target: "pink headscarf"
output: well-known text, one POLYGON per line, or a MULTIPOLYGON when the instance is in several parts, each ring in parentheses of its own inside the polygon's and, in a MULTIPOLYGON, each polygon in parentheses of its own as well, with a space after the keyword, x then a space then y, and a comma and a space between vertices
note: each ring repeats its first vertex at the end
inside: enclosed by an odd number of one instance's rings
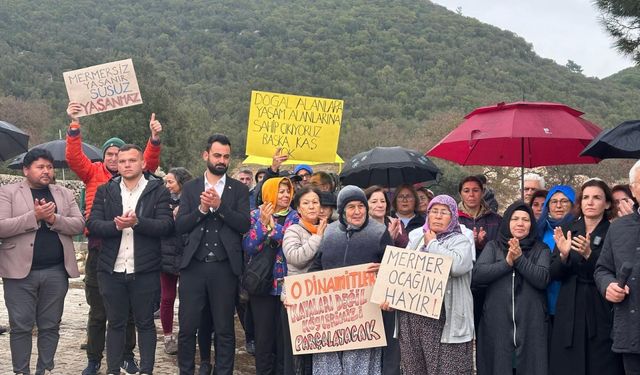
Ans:
MULTIPOLYGON (((446 230, 436 235, 437 240, 441 242, 452 235, 458 233, 462 233, 459 223, 458 216, 458 209, 456 201, 451 197, 447 195, 438 195, 431 200, 428 206, 427 213, 434 205, 438 204, 447 206, 451 212, 451 220, 446 230)), ((428 213, 423 228, 425 232, 430 230, 429 227, 429 216, 428 213)))

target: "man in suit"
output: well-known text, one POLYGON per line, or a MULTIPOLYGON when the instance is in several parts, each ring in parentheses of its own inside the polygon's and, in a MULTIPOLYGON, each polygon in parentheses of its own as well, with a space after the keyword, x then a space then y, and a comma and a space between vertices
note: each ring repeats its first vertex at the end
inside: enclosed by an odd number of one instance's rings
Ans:
POLYGON ((145 165, 142 148, 131 144, 122 146, 118 153, 118 175, 98 188, 87 226, 92 235, 101 239, 102 244, 97 265, 99 289, 104 301, 108 323, 106 343, 107 349, 107 374, 119 375, 122 356, 125 344, 125 330, 131 308, 138 334, 140 357, 140 374, 153 374, 157 338, 153 316, 154 304, 160 293, 160 279, 161 261, 160 238, 170 235, 173 231, 173 217, 170 205, 170 194, 162 180, 152 175, 144 176, 145 165))
MULTIPOLYGON (((207 165, 204 175, 188 182, 184 186, 179 210, 176 219, 176 233, 188 235, 183 254, 180 277, 180 288, 178 364, 181 375, 193 375, 195 370, 195 339, 205 301, 209 301, 213 323, 216 335, 215 370, 216 375, 233 374, 235 349, 234 312, 239 277, 243 266, 243 256, 241 246, 242 236, 250 228, 249 201, 248 188, 240 182, 226 175, 230 161, 231 145, 227 137, 220 134, 210 136, 202 156, 207 165)), ((200 374, 210 375, 212 369, 201 364, 200 374)))
POLYGON ((0 186, 0 275, 3 279, 5 303, 8 311, 10 326, 10 347, 14 374, 30 374, 30 363, 33 325, 37 324, 38 338, 38 358, 35 375, 40 375, 54 368, 54 358, 59 338, 59 327, 70 277, 79 277, 72 236, 81 233, 84 227, 84 220, 71 190, 52 184, 54 176, 53 157, 49 151, 35 148, 26 153, 23 162, 23 172, 26 177, 22 182, 0 186))

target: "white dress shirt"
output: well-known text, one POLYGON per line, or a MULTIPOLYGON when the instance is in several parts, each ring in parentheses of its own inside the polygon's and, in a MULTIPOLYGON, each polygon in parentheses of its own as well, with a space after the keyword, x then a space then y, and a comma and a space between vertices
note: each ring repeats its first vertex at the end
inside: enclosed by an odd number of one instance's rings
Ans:
MULTIPOLYGON (((211 185, 208 180, 207 177, 208 171, 205 171, 204 176, 204 190, 206 191, 212 187, 213 187, 221 199, 224 192, 224 187, 226 183, 226 174, 222 175, 222 176, 215 185, 211 185)), ((210 207, 210 211, 214 212, 214 209, 210 207)))
MULTIPOLYGON (((124 228, 122 231, 121 243, 114 267, 114 272, 123 272, 130 274, 135 272, 134 251, 134 232, 132 228, 124 228)), ((123 214, 129 211, 135 211, 138 201, 148 182, 146 178, 142 176, 135 187, 131 191, 125 186, 124 179, 121 180, 120 185, 123 210, 123 214)))

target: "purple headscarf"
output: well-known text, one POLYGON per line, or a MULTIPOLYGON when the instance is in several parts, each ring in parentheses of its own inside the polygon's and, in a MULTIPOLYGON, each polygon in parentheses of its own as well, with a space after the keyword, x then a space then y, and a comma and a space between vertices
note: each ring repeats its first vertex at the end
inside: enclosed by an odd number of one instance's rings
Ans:
MULTIPOLYGON (((456 201, 451 197, 447 195, 438 195, 431 200, 427 208, 427 212, 436 204, 444 205, 448 207, 451 213, 451 220, 448 226, 444 232, 438 233, 436 237, 438 241, 442 241, 454 234, 458 233, 462 233, 459 223, 458 216, 458 209, 456 201)), ((425 232, 430 230, 429 225, 429 216, 428 213, 423 228, 425 232)))

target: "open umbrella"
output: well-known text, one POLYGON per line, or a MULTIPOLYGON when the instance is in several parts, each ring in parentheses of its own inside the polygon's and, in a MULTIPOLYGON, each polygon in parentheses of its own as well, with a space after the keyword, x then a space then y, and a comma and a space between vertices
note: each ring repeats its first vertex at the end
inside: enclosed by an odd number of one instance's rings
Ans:
POLYGON ((516 102, 477 108, 466 116, 463 122, 430 150, 425 154, 455 162, 461 165, 480 165, 521 167, 521 184, 523 185, 524 168, 543 166, 574 164, 596 164, 600 159, 588 156, 580 156, 580 152, 602 131, 598 126, 580 117, 583 113, 563 104, 542 102, 516 102))
POLYGON ((613 128, 602 131, 579 155, 596 157, 602 159, 614 158, 631 159, 640 159, 640 120, 635 120, 631 121, 626 121, 613 128))
POLYGON ((10 123, 4 121, 0 121, 0 161, 8 160, 14 156, 27 151, 28 145, 29 135, 10 123))
POLYGON ((397 147, 377 147, 365 152, 360 153, 348 160, 340 174, 340 179, 343 185, 348 184, 355 185, 364 188, 374 185, 379 185, 387 187, 395 187, 403 183, 411 184, 438 180, 441 173, 438 167, 420 152, 396 146, 397 147))
MULTIPOLYGON (((54 159, 54 168, 68 168, 65 152, 66 150, 66 140, 60 139, 40 144, 32 147, 31 149, 36 148, 42 148, 50 151, 54 159)), ((82 147, 84 154, 92 161, 100 161, 103 159, 102 152, 99 148, 83 142, 82 147)), ((12 160, 8 167, 12 169, 18 169, 22 168, 23 159, 26 153, 23 153, 12 160)))

